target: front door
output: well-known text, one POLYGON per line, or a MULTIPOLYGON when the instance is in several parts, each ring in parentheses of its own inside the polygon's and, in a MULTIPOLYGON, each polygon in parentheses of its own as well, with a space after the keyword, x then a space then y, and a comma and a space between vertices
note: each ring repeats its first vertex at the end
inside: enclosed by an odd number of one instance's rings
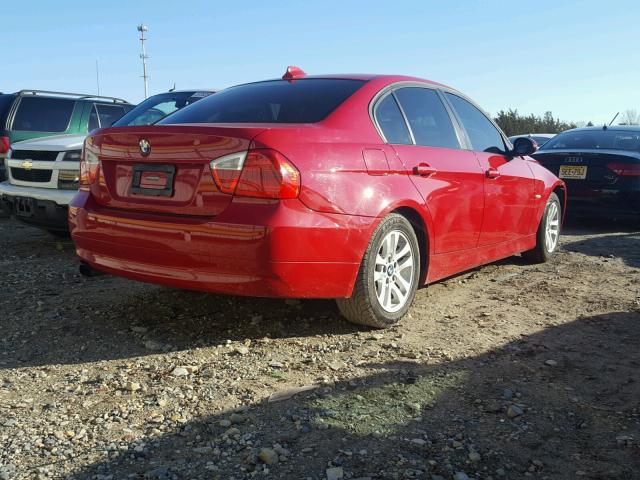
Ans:
POLYGON ((474 105, 461 97, 451 93, 445 94, 465 130, 472 148, 484 173, 484 218, 478 245, 490 245, 512 240, 528 234, 534 212, 534 179, 532 171, 524 158, 516 157, 511 159, 504 155, 507 148, 499 131, 489 119, 474 105))

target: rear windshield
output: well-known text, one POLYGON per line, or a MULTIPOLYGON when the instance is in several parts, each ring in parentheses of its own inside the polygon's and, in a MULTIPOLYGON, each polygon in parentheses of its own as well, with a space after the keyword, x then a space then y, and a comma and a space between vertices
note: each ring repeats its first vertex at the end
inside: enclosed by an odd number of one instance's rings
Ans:
POLYGON ((145 100, 113 124, 113 126, 130 126, 149 125, 154 123, 168 115, 211 94, 213 92, 203 91, 189 91, 187 92, 172 92, 155 95, 145 100))
POLYGON ((69 99, 38 97, 22 97, 12 124, 12 130, 25 131, 50 132, 65 132, 68 127, 76 101, 69 99))
POLYGON ((15 94, 0 94, 0 130, 4 130, 5 128, 7 116, 15 98, 15 94))
POLYGON ((160 124, 208 123, 313 123, 321 121, 365 83, 361 80, 339 79, 303 79, 294 81, 278 80, 247 84, 229 88, 213 95, 196 104, 177 112, 158 122, 160 124))
POLYGON ((570 131, 559 134, 544 144, 544 150, 563 149, 614 149, 623 150, 640 151, 640 131, 635 131, 613 130, 609 129, 607 130, 592 130, 570 131))

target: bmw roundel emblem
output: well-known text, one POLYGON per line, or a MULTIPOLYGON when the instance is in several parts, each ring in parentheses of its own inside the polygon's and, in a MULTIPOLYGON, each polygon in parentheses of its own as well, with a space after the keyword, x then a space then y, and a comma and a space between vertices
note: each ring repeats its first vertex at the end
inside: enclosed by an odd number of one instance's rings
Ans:
POLYGON ((139 143, 140 153, 141 151, 142 156, 148 156, 151 152, 151 146, 148 140, 144 139, 141 139, 139 143))

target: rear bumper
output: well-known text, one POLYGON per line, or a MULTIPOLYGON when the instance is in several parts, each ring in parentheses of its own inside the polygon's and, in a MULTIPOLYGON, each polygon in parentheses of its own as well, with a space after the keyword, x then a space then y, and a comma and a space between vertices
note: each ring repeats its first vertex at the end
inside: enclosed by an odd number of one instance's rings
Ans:
POLYGON ((238 295, 307 298, 334 298, 350 296, 361 259, 376 221, 372 218, 313 212, 296 200, 262 203, 234 200, 225 211, 212 221, 208 218, 134 213, 98 206, 86 192, 80 192, 71 203, 69 210, 69 223, 78 256, 95 269, 137 280, 182 288, 238 295))
POLYGON ((77 191, 65 191, 41 188, 27 187, 13 185, 8 182, 1 182, 0 187, 0 204, 3 214, 10 215, 23 222, 51 230, 66 231, 68 227, 67 216, 67 206, 77 191))
POLYGON ((571 215, 601 217, 630 216, 640 215, 640 190, 587 189, 581 189, 579 190, 569 190, 568 213, 571 215))

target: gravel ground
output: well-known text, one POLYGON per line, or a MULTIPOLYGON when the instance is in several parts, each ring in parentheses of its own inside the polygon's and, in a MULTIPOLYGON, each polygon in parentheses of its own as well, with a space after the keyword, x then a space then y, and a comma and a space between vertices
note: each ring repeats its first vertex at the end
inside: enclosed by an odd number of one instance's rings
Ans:
POLYGON ((72 243, 2 218, 0 222, 0 480, 28 478, 114 479, 234 479, 257 478, 314 479, 576 479, 640 479, 640 234, 629 225, 576 225, 567 230, 560 253, 547 265, 527 266, 515 257, 437 283, 419 291, 413 309, 398 327, 383 332, 358 328, 341 320, 332 302, 235 298, 176 290, 106 276, 88 279, 78 275, 72 243))

